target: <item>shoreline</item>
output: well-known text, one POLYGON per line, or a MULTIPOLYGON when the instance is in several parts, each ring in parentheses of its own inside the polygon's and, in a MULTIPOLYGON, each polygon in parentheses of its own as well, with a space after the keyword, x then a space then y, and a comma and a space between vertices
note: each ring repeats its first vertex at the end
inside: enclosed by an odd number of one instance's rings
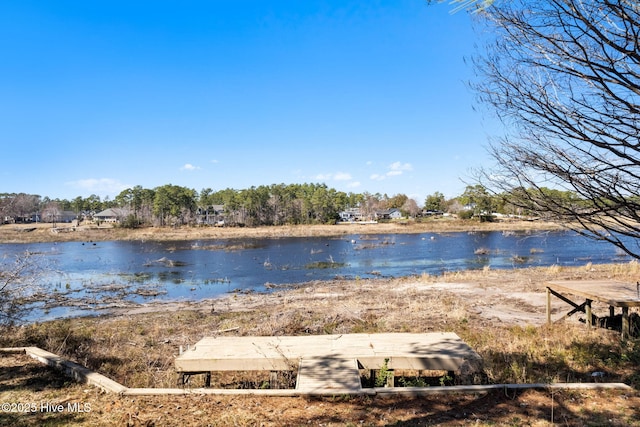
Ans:
MULTIPOLYGON (((70 231, 53 233, 51 224, 39 224, 35 227, 31 224, 7 225, 0 227, 0 244, 23 244, 57 242, 140 241, 192 241, 213 239, 268 239, 291 238, 349 238, 356 236, 363 240, 365 235, 388 234, 452 233, 489 231, 506 232, 542 232, 550 230, 562 230, 557 224, 543 222, 519 221, 484 223, 446 219, 416 223, 390 223, 362 224, 354 223, 330 225, 268 226, 251 228, 237 227, 230 228, 208 227, 154 228, 126 229, 109 226, 97 227, 93 226, 67 227, 70 231)), ((190 299, 167 299, 161 298, 135 303, 123 297, 116 301, 109 301, 106 306, 96 307, 90 310, 76 310, 78 302, 59 301, 50 305, 48 310, 55 310, 67 308, 74 313, 70 315, 64 314, 48 319, 75 318, 95 315, 106 316, 128 313, 146 313, 167 310, 174 311, 194 308, 198 306, 205 308, 221 301, 228 301, 230 297, 236 299, 240 296, 237 292, 228 292, 208 301, 194 301, 190 299)), ((378 278, 371 281, 383 287, 390 287, 397 279, 404 280, 411 279, 412 276, 395 278, 378 278)), ((313 287, 306 283, 278 284, 273 287, 282 289, 274 293, 278 294, 287 289, 313 287)), ((324 286, 350 279, 337 279, 324 281, 324 286)), ((248 292, 255 297, 259 294, 263 298, 270 293, 248 292)), ((468 289, 462 291, 475 294, 468 289)))
MULTIPOLYGON (((560 382, 594 382, 593 372, 604 375, 604 382, 623 382, 635 387, 633 391, 615 392, 584 391, 574 392, 526 391, 415 397, 409 396, 364 398, 346 397, 306 398, 222 395, 151 396, 119 397, 71 381, 56 371, 41 367, 28 356, 2 355, 0 365, 5 374, 0 383, 6 392, 0 394, 8 402, 83 402, 93 410, 87 414, 60 414, 78 425, 119 425, 131 422, 133 412, 135 425, 159 423, 201 426, 203 418, 216 420, 216 424, 281 426, 310 424, 337 425, 412 425, 421 423, 455 426, 471 423, 485 425, 512 425, 516 418, 524 425, 538 425, 549 417, 549 408, 556 404, 555 414, 571 425, 583 425, 587 417, 613 425, 638 425, 636 418, 639 401, 636 358, 639 352, 619 338, 619 331, 587 327, 580 320, 582 314, 561 318, 571 307, 557 298, 550 302, 554 323, 547 325, 545 281, 562 279, 585 280, 599 279, 635 281, 640 273, 640 263, 634 261, 626 264, 587 264, 579 267, 550 266, 507 270, 484 269, 449 272, 434 276, 410 276, 387 279, 339 279, 307 282, 262 293, 230 293, 218 298, 191 302, 149 302, 136 307, 116 308, 94 315, 39 322, 6 331, 1 340, 4 347, 37 346, 60 355, 131 388, 170 388, 176 386, 175 356, 207 336, 272 336, 410 332, 454 332, 484 359, 478 382, 486 384, 560 382)), ((340 226, 212 230, 220 238, 284 237, 300 237, 337 230, 340 236, 354 231, 340 226)), ((264 384, 264 378, 252 371, 213 375, 214 386, 237 388, 239 384, 264 384)), ((397 226, 413 232, 438 233, 487 230, 542 231, 546 228, 516 228, 512 223, 487 226, 461 229, 397 226)), ((12 424, 40 425, 56 415, 43 413, 16 414, 12 424)), ((153 236, 164 231, 164 239, 205 238, 191 230, 137 230, 153 236)), ((393 232, 391 227, 356 226, 359 234, 393 232)), ((194 390, 204 385, 203 379, 195 375, 188 387, 194 390)), ((594 302, 594 313, 607 315, 608 306, 594 302)), ((119 229, 103 229, 105 237, 119 236, 119 229)), ((140 238, 140 233, 126 234, 127 239, 140 238)))
POLYGON ((250 227, 235 227, 187 226, 175 228, 169 227, 148 227, 136 229, 127 229, 110 226, 82 225, 74 227, 67 223, 53 229, 52 224, 7 224, 0 226, 0 243, 36 243, 78 241, 150 240, 163 241, 221 239, 308 237, 334 237, 350 235, 440 233, 453 232, 510 231, 549 231, 565 229, 561 224, 550 222, 514 220, 481 223, 476 221, 468 221, 452 219, 438 219, 421 222, 410 221, 368 224, 351 223, 330 225, 293 225, 250 227))

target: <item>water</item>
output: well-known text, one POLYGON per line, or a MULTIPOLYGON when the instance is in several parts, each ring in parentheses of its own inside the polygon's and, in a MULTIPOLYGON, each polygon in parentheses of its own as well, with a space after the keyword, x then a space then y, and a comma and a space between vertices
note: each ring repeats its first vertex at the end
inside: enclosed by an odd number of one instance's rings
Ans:
POLYGON ((319 280, 406 276, 485 268, 504 269, 551 265, 578 266, 593 263, 629 262, 631 258, 621 255, 612 245, 588 239, 568 231, 546 231, 542 232, 468 232, 383 235, 353 235, 336 238, 317 237, 307 238, 205 240, 169 242, 143 241, 78 242, 0 245, 0 256, 6 263, 28 250, 44 268, 44 272, 38 279, 63 307, 47 307, 38 314, 39 318, 75 315, 113 306, 124 300, 134 304, 154 300, 197 300, 214 297, 233 291, 268 291, 276 286, 319 280))

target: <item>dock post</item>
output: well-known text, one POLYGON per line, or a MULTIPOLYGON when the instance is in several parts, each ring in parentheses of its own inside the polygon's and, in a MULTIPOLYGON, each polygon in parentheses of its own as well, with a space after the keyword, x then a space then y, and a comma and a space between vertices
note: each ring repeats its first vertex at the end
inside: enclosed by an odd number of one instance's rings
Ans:
POLYGON ((622 307, 622 338, 625 339, 629 337, 630 335, 629 311, 629 307, 622 307))
POLYGON ((588 327, 593 327, 592 311, 591 307, 592 301, 593 300, 587 299, 585 305, 585 313, 587 318, 586 321, 588 327))
POLYGON ((551 292, 549 287, 546 287, 546 310, 547 324, 550 325, 551 323, 551 292))

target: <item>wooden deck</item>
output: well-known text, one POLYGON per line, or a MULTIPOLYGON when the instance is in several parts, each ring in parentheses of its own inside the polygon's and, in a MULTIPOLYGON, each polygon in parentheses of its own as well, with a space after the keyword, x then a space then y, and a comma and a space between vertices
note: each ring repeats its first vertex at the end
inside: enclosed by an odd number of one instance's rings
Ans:
POLYGON ((207 373, 215 371, 297 371, 297 390, 309 394, 352 394, 361 391, 359 369, 378 370, 384 365, 389 369, 435 370, 452 372, 473 371, 480 364, 480 357, 454 333, 388 333, 384 334, 354 334, 302 336, 248 337, 205 337, 175 359, 176 371, 183 374, 207 373))
POLYGON ((315 357, 301 359, 298 371, 298 375, 296 385, 296 389, 302 393, 307 394, 358 394, 361 390, 361 385, 359 368, 357 359, 339 358, 330 358, 315 357))
POLYGON ((565 280, 563 281, 552 281, 546 282, 547 292, 547 322, 551 324, 551 296, 554 295, 573 307, 573 309, 563 317, 569 316, 577 312, 585 312, 587 324, 592 325, 594 318, 591 305, 594 301, 609 305, 609 316, 613 317, 615 313, 615 308, 622 308, 622 337, 629 337, 629 307, 640 307, 640 285, 624 282, 609 280, 581 280, 577 281, 565 280), (584 298, 585 303, 577 304, 568 298, 567 294, 584 298))

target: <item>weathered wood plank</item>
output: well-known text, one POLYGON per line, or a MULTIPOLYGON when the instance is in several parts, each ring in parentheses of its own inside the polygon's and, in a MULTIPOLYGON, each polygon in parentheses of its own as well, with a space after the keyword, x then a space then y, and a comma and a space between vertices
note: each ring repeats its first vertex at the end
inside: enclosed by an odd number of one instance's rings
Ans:
POLYGON ((612 280, 564 280, 560 281, 550 281, 546 282, 546 286, 557 292, 563 292, 583 297, 587 299, 604 303, 616 307, 640 307, 640 296, 638 293, 638 288, 636 284, 612 280))
MULTIPOLYGON (((629 312, 629 307, 640 307, 640 283, 635 284, 611 280, 564 280, 560 281, 550 281, 546 282, 548 292, 547 295, 548 300, 550 299, 549 292, 576 308, 566 315, 570 315, 577 311, 581 311, 583 306, 587 319, 587 325, 591 326, 594 320, 591 308, 591 302, 595 301, 608 304, 611 316, 614 312, 614 307, 622 307, 622 337, 625 338, 630 335, 629 312), (578 305, 560 294, 561 292, 582 297, 586 300, 584 304, 578 305)), ((547 303, 547 318, 549 324, 550 322, 550 305, 549 301, 547 303)))
POLYGON ((44 364, 61 370, 77 381, 96 386, 106 391, 117 393, 121 393, 128 388, 105 376, 92 371, 85 367, 70 361, 50 352, 41 349, 37 347, 25 347, 26 354, 44 364))
POLYGON ((358 367, 358 361, 355 359, 341 358, 303 358, 300 363, 296 385, 296 389, 300 392, 306 394, 358 394, 361 390, 361 385, 358 367))
POLYGON ((360 383, 359 367, 363 369, 380 369, 384 364, 389 369, 436 370, 451 371, 464 376, 479 369, 481 358, 454 333, 384 333, 380 334, 345 334, 310 336, 245 337, 205 337, 175 359, 177 373, 205 373, 215 371, 298 370, 297 390, 304 394, 353 394, 364 393, 360 383))

